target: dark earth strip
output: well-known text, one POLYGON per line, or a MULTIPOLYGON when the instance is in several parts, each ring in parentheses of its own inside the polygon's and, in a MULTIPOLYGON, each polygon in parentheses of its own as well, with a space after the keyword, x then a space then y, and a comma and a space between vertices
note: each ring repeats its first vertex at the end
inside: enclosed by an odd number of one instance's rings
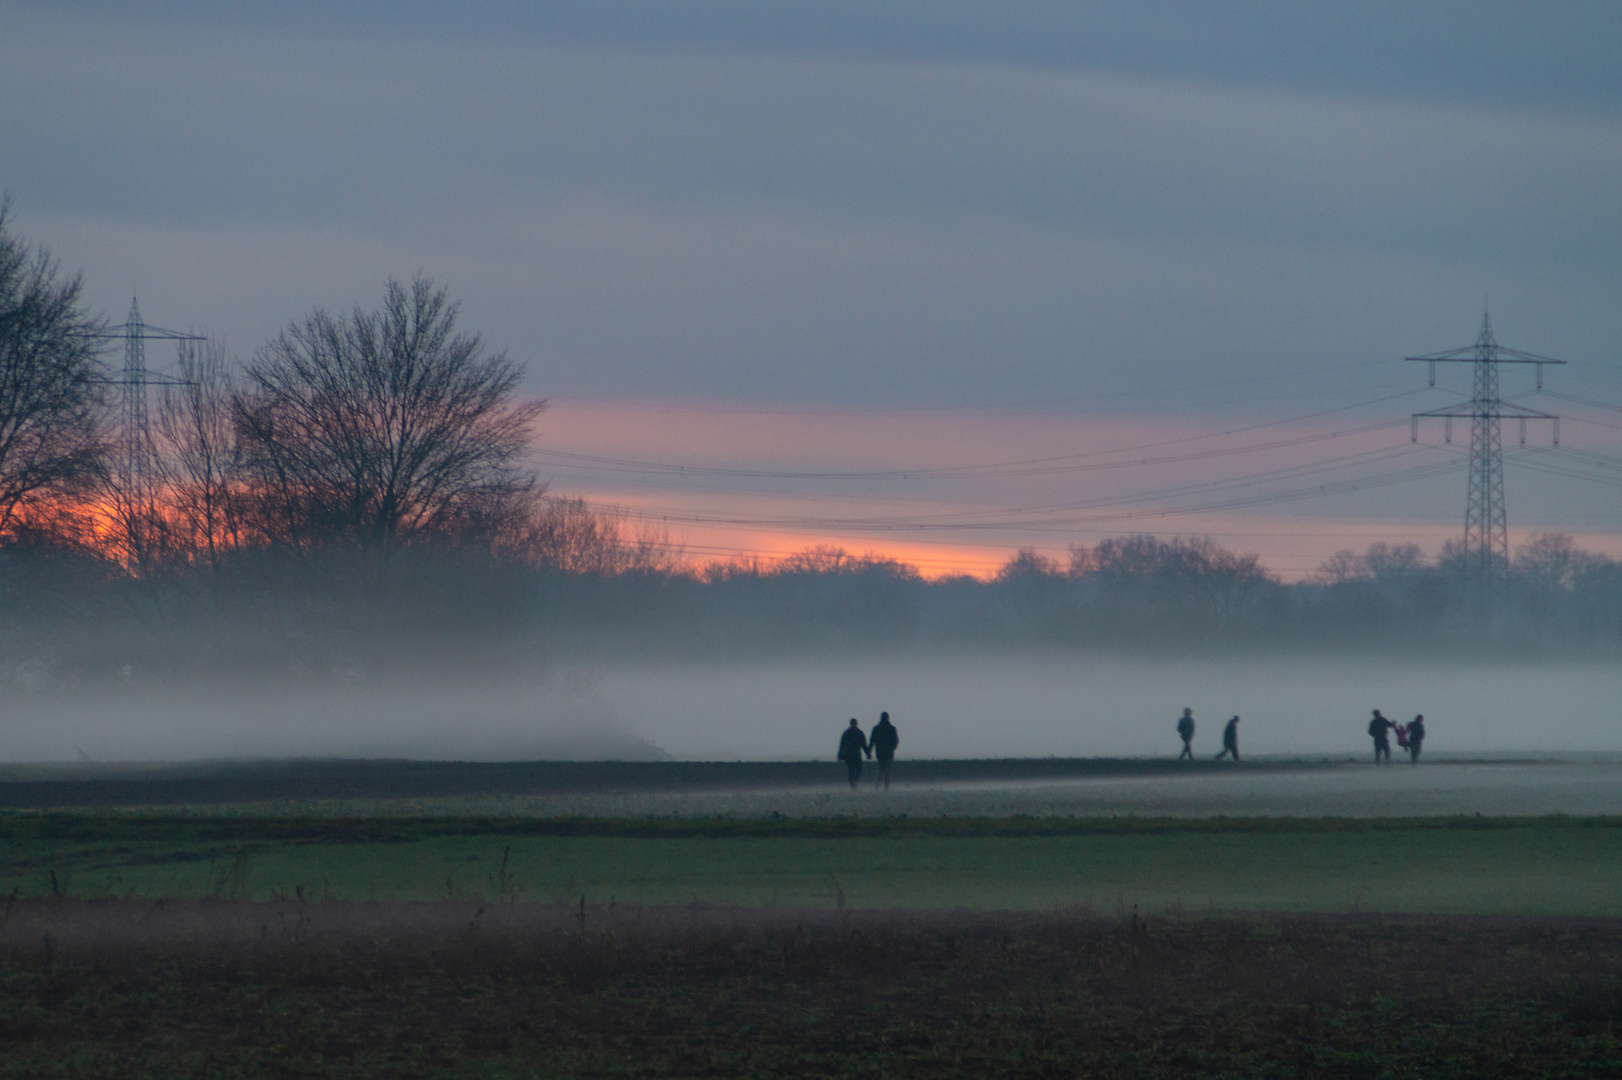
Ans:
MULTIPOLYGON (((843 781, 843 768, 832 762, 446 762, 390 760, 294 760, 290 761, 206 763, 167 766, 76 768, 67 774, 0 780, 0 807, 25 808, 231 804, 298 799, 413 798, 483 795, 524 796, 616 791, 665 792, 836 787, 843 781)), ((897 762, 894 782, 905 785, 1139 777, 1227 771, 1238 768, 1271 772, 1329 767, 1323 762, 1272 762, 1243 765, 1146 759, 1029 758, 973 760, 912 760, 897 762)))
POLYGON ((758 818, 708 817, 561 818, 468 816, 436 817, 230 816, 63 812, 0 811, 0 841, 70 843, 215 843, 241 841, 361 843, 403 843, 439 837, 494 837, 781 838, 826 839, 901 837, 1035 837, 1188 834, 1313 834, 1388 833, 1396 835, 1440 831, 1501 831, 1534 828, 1559 831, 1622 828, 1622 817, 1550 815, 1534 817, 1460 815, 1408 818, 1282 817, 1222 817, 1200 818, 1116 816, 1046 817, 880 817, 758 818))
POLYGON ((10 901, 0 916, 0 1077, 201 1076, 440 1077, 859 1077, 1453 1077, 1614 1076, 1622 1072, 1622 923, 1609 918, 1305 916, 1140 918, 1136 913, 981 914, 537 905, 59 901, 10 901))

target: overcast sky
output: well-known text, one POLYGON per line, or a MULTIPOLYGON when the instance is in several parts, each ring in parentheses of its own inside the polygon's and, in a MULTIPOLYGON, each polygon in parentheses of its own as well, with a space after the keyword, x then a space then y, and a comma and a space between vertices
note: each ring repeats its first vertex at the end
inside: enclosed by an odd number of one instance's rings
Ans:
MULTIPOLYGON (((804 468, 1020 459, 1062 444, 1131 445, 1128 417, 1161 438, 1267 422, 1424 388, 1423 372, 1400 357, 1469 343, 1487 297, 1504 343, 1573 360, 1550 384, 1599 401, 1622 400, 1622 78, 1622 6, 1615 3, 1024 3, 614 3, 260 5, 16 3, 0 1, 0 176, 21 231, 85 274, 92 302, 120 320, 135 288, 150 322, 215 334, 244 354, 311 307, 377 303, 386 277, 428 273, 463 299, 465 324, 529 364, 529 389, 556 402, 540 447, 602 454, 615 417, 686 416, 662 446, 638 445, 636 459, 784 468, 778 432, 731 418, 783 410, 842 433, 836 447, 798 430, 787 445, 804 468), (907 449, 860 433, 920 416, 936 418, 907 449), (976 438, 954 447, 955 424, 972 413, 976 438), (740 428, 724 446, 708 432, 740 428)), ((1452 475, 1368 495, 1283 504, 1315 536, 1325 520, 1440 536, 1463 516, 1463 477, 1452 475)), ((942 490, 843 490, 841 497, 906 498, 1003 511, 1160 489, 1186 475, 1175 463, 1105 485, 1096 477, 942 490)), ((1599 535, 1622 533, 1614 489, 1561 477, 1522 483, 1511 473, 1511 524, 1599 535)), ((717 493, 551 461, 557 487, 687 515, 717 493)), ((1453 397, 1395 399, 1318 421, 1315 430, 1395 420, 1453 397)), ((1013 530, 932 538, 981 548, 1058 539, 1013 530)), ((1236 482, 1305 453, 1279 449, 1271 459, 1237 455, 1218 472, 1236 482)), ((1574 421, 1562 441, 1608 454, 1614 429, 1574 421)), ((1290 557, 1303 567, 1340 545, 1330 536, 1290 557)), ((1079 540, 1136 526, 1074 524, 1079 540)), ((1559 401, 1597 422, 1620 415, 1559 401)))

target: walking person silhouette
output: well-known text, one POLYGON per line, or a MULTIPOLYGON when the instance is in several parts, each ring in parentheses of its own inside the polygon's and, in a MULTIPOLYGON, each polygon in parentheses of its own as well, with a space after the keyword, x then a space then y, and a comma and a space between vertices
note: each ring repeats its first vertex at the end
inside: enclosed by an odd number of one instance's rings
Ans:
POLYGON ((1222 734, 1223 749, 1216 757, 1217 761, 1230 754, 1236 763, 1240 760, 1238 745, 1237 727, 1241 717, 1235 714, 1227 723, 1222 734))
POLYGON ((1421 752, 1425 734, 1424 715, 1418 714, 1408 726, 1408 747, 1411 763, 1417 765, 1421 752))
POLYGON ((869 736, 869 745, 877 761, 879 774, 875 781, 875 787, 882 786, 885 791, 889 789, 894 756, 900 740, 895 726, 891 723, 889 713, 885 710, 869 736))
POLYGON ((1390 754, 1389 733, 1395 726, 1393 722, 1383 716, 1379 709, 1374 709, 1372 718, 1368 726, 1368 732, 1374 741, 1374 756, 1376 765, 1382 762, 1382 757, 1386 764, 1390 764, 1390 754))
POLYGON ((840 741, 837 758, 845 763, 848 770, 850 787, 855 790, 862 775, 864 755, 871 757, 872 751, 869 743, 861 730, 857 718, 852 718, 840 741))
POLYGON ((1182 717, 1177 721, 1176 730, 1183 743, 1183 748, 1177 760, 1187 759, 1193 760, 1191 743, 1194 736, 1196 727, 1191 708, 1185 707, 1182 717))

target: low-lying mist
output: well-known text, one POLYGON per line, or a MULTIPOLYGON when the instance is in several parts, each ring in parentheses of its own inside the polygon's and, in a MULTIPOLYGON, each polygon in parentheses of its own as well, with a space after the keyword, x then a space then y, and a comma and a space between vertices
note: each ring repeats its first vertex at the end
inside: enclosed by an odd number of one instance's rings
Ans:
POLYGON ((842 727, 853 716, 869 728, 886 709, 901 731, 901 758, 1173 755, 1180 747, 1172 726, 1184 705, 1195 710, 1197 752, 1215 755, 1226 718, 1240 714, 1240 748, 1245 755, 1367 755, 1369 710, 1377 707, 1397 721, 1426 714, 1429 753, 1622 752, 1622 669, 1608 664, 1473 665, 1352 658, 1134 659, 1033 652, 695 663, 577 662, 533 680, 385 682, 166 692, 149 688, 12 698, 0 728, 0 759, 14 762, 179 760, 234 757, 384 757, 469 760, 832 759, 842 727))
POLYGON ((593 696, 630 727, 678 758, 833 757, 842 725, 854 716, 867 728, 887 709, 901 732, 901 756, 953 757, 1171 755, 1181 748, 1173 726, 1183 707, 1191 707, 1198 722, 1195 749, 1215 755, 1226 718, 1238 713, 1243 754, 1368 754, 1367 724, 1373 707, 1401 722, 1425 714, 1430 752, 1622 751, 1622 670, 1613 665, 1448 666, 1360 659, 1257 659, 1157 660, 1015 654, 999 656, 791 662, 743 666, 607 667, 596 673, 593 696))
POLYGON ((428 685, 394 686, 358 683, 340 687, 246 687, 233 691, 193 689, 171 693, 133 687, 126 696, 104 691, 81 696, 41 697, 13 707, 0 730, 0 759, 15 762, 124 762, 277 757, 396 758, 432 760, 652 760, 666 755, 618 721, 601 698, 560 679, 538 684, 472 685, 445 682, 428 685))

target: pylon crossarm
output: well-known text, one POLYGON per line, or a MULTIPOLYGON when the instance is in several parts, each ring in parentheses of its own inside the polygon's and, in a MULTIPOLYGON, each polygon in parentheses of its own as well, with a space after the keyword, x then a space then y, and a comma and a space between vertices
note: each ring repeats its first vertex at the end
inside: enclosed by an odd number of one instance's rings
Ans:
POLYGON ((194 385, 194 381, 145 371, 139 379, 100 377, 90 380, 100 385, 117 386, 128 385, 132 382, 144 385, 181 386, 194 385))
POLYGON ((1566 361, 1543 357, 1502 348, 1496 349, 1493 356, 1478 356, 1475 346, 1465 348, 1429 355, 1404 357, 1404 361, 1429 363, 1450 362, 1470 363, 1481 362, 1528 364, 1545 364, 1566 365, 1566 361))
POLYGON ((1478 402, 1467 402, 1430 411, 1411 414, 1412 418, 1439 418, 1468 417, 1490 419, 1506 419, 1555 420, 1556 416, 1536 410, 1501 402, 1486 403, 1478 402))
POLYGON ((1523 363, 1565 365, 1567 361, 1557 359, 1505 347, 1497 347, 1495 357, 1499 362, 1508 363, 1523 363))
POLYGON ((203 341, 207 339, 203 336, 179 332, 151 326, 143 323, 135 326, 121 325, 104 330, 78 332, 70 336, 101 340, 124 340, 131 335, 151 340, 203 341))

